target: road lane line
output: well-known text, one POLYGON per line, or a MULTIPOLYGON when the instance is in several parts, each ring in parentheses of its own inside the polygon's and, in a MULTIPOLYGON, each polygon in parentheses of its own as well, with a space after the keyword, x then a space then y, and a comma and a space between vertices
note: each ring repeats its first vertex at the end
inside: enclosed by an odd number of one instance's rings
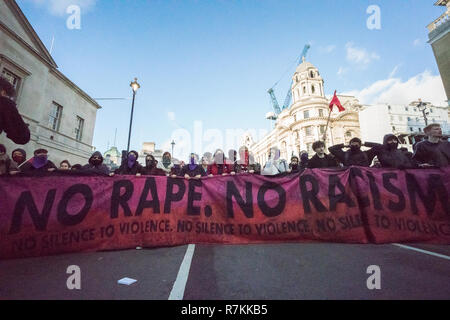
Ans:
POLYGON ((424 250, 417 248, 409 246, 396 243, 391 244, 402 248, 411 250, 434 256, 445 259, 450 260, 450 256, 448 256, 436 253, 430 251, 424 250))
POLYGON ((179 270, 177 277, 175 281, 171 292, 169 296, 168 300, 183 300, 184 294, 185 289, 189 273, 195 247, 195 244, 189 244, 179 270))

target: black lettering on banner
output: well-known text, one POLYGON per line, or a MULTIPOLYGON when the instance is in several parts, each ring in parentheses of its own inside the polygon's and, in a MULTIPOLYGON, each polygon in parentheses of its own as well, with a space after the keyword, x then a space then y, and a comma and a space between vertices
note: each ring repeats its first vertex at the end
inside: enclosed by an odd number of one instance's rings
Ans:
POLYGON ((194 201, 200 201, 202 197, 202 193, 196 192, 194 188, 199 187, 201 188, 203 184, 201 180, 191 179, 189 180, 188 193, 188 203, 187 214, 190 215, 200 215, 201 209, 200 207, 194 206, 194 201))
POLYGON ((91 208, 93 201, 93 193, 91 189, 88 185, 82 184, 76 184, 67 189, 64 193, 61 200, 58 205, 58 211, 57 216, 58 222, 65 226, 73 226, 78 224, 82 222, 91 208), (69 214, 67 211, 67 206, 71 198, 78 193, 82 194, 84 198, 85 202, 83 208, 76 214, 69 214))
POLYGON ((367 176, 369 180, 369 185, 372 196, 374 207, 377 210, 383 210, 383 208, 381 202, 381 198, 379 189, 374 176, 371 172, 367 172, 367 176))
POLYGON ((252 187, 252 182, 245 182, 246 197, 246 201, 244 201, 235 184, 233 181, 228 181, 227 184, 226 200, 227 202, 227 216, 234 219, 233 202, 233 197, 235 198, 237 203, 244 213, 247 218, 253 218, 254 215, 253 210, 252 187))
POLYGON ((53 203, 55 199, 56 193, 56 189, 50 189, 47 193, 43 209, 41 215, 37 208, 32 195, 30 191, 23 191, 16 203, 16 205, 13 214, 12 222, 10 227, 9 234, 15 234, 20 232, 22 223, 22 215, 27 208, 30 215, 36 230, 41 231, 45 231, 51 211, 53 203))
POLYGON ((319 189, 319 184, 317 180, 311 175, 305 174, 306 175, 301 175, 299 180, 301 196, 302 196, 303 205, 305 213, 311 213, 311 209, 310 200, 314 205, 316 210, 320 212, 324 212, 328 210, 320 201, 317 196, 319 189), (311 190, 308 190, 307 185, 308 181, 311 185, 311 190))
POLYGON ((166 197, 164 207, 164 213, 170 213, 171 209, 171 203, 173 202, 177 202, 182 200, 186 190, 186 187, 183 179, 178 179, 169 177, 167 180, 166 193, 166 197), (178 188, 178 192, 174 193, 174 188, 175 184, 178 188))
POLYGON ((394 202, 391 200, 389 200, 388 208, 392 211, 396 211, 397 212, 402 211, 406 208, 406 203, 405 198, 401 190, 399 189, 390 182, 391 178, 392 179, 398 180, 398 176, 397 173, 384 173, 382 174, 383 180, 383 185, 387 191, 388 191, 393 194, 397 195, 398 199, 399 199, 398 202, 394 202))
POLYGON ((412 212, 413 214, 418 215, 418 209, 416 199, 416 194, 418 195, 422 202, 426 210, 429 217, 431 216, 435 208, 436 202, 436 193, 441 203, 443 208, 447 215, 450 215, 450 208, 447 190, 444 185, 440 175, 434 174, 430 174, 427 180, 428 183, 427 188, 427 194, 421 190, 420 186, 414 175, 406 172, 406 182, 411 204, 412 212))
POLYGON ((339 175, 335 174, 329 176, 329 189, 328 193, 330 205, 329 211, 336 211, 337 204, 340 202, 344 203, 349 207, 355 207, 355 203, 354 202, 350 197, 350 196, 346 194, 344 185, 342 184, 340 180, 339 175), (336 194, 336 186, 341 192, 340 194, 336 194))
POLYGON ((156 183, 155 178, 151 177, 146 179, 145 183, 140 199, 135 215, 136 216, 140 216, 144 210, 144 209, 148 208, 152 208, 154 214, 159 214, 160 212, 160 204, 157 191, 157 187, 156 183), (150 190, 151 192, 152 200, 147 200, 147 197, 150 190))
POLYGON ((121 180, 114 182, 112 195, 111 198, 111 212, 110 214, 112 219, 118 218, 119 208, 119 204, 123 208, 125 217, 129 217, 133 215, 127 202, 131 199, 132 195, 133 195, 134 187, 133 183, 129 180, 121 180), (121 189, 124 188, 125 190, 124 194, 121 195, 121 189))
POLYGON ((285 208, 286 202, 286 191, 279 184, 272 182, 265 182, 261 187, 258 192, 257 201, 260 208, 263 214, 268 217, 275 217, 281 214, 285 208), (273 208, 267 205, 265 201, 265 195, 268 190, 272 190, 278 193, 278 201, 277 205, 273 208))
POLYGON ((359 207, 362 208, 369 207, 370 205, 370 201, 369 197, 365 195, 359 194, 359 190, 358 186, 356 182, 357 177, 361 178, 364 182, 364 178, 361 169, 355 167, 351 167, 350 170, 349 180, 351 188, 352 191, 356 198, 358 202, 359 207))

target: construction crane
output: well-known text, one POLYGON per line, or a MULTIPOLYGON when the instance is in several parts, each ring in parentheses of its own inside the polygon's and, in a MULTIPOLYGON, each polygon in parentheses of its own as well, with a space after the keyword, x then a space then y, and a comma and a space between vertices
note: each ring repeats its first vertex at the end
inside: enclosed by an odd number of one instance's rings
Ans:
MULTIPOLYGON (((273 89, 278 83, 281 79, 280 78, 267 92, 269 93, 275 114, 277 117, 281 112, 281 111, 289 107, 291 100, 292 94, 291 89, 293 82, 294 81, 291 81, 285 100, 281 109, 279 105, 273 89)), ((298 65, 304 62, 305 59, 308 51, 310 49, 310 45, 306 44, 304 47, 303 51, 297 64, 298 65)))

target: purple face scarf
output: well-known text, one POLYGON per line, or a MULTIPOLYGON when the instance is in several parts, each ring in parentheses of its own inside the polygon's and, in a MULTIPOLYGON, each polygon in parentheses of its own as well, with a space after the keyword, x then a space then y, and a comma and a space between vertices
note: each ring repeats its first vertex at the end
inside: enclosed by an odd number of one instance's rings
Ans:
POLYGON ((128 168, 130 168, 131 169, 134 165, 136 161, 136 156, 134 154, 130 154, 128 157, 128 168))
POLYGON ((196 163, 195 165, 195 158, 191 158, 190 160, 189 169, 192 171, 196 169, 197 165, 196 163))
POLYGON ((44 156, 37 156, 33 157, 32 164, 32 165, 35 169, 39 169, 43 167, 47 164, 48 160, 46 155, 44 156))

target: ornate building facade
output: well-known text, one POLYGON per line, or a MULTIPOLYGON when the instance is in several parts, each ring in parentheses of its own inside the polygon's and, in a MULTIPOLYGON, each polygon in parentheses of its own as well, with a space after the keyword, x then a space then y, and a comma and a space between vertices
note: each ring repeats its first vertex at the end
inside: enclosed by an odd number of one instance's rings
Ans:
MULTIPOLYGON (((329 115, 329 106, 330 100, 324 95, 324 81, 316 67, 308 62, 304 61, 297 68, 292 78, 293 82, 291 89, 293 102, 290 107, 282 110, 275 121, 274 129, 267 135, 256 143, 250 133, 246 133, 243 138, 243 142, 253 154, 257 163, 264 164, 268 159, 268 152, 271 147, 278 147, 281 152, 281 158, 289 160, 292 155, 297 155, 304 150, 313 155, 312 145, 315 141, 322 140, 324 135, 329 115)), ((359 101, 354 96, 337 96, 346 110, 343 112, 338 112, 336 107, 331 114, 325 141, 327 147, 335 144, 348 143, 351 138, 360 136, 360 129, 358 113, 361 108, 359 101)))

